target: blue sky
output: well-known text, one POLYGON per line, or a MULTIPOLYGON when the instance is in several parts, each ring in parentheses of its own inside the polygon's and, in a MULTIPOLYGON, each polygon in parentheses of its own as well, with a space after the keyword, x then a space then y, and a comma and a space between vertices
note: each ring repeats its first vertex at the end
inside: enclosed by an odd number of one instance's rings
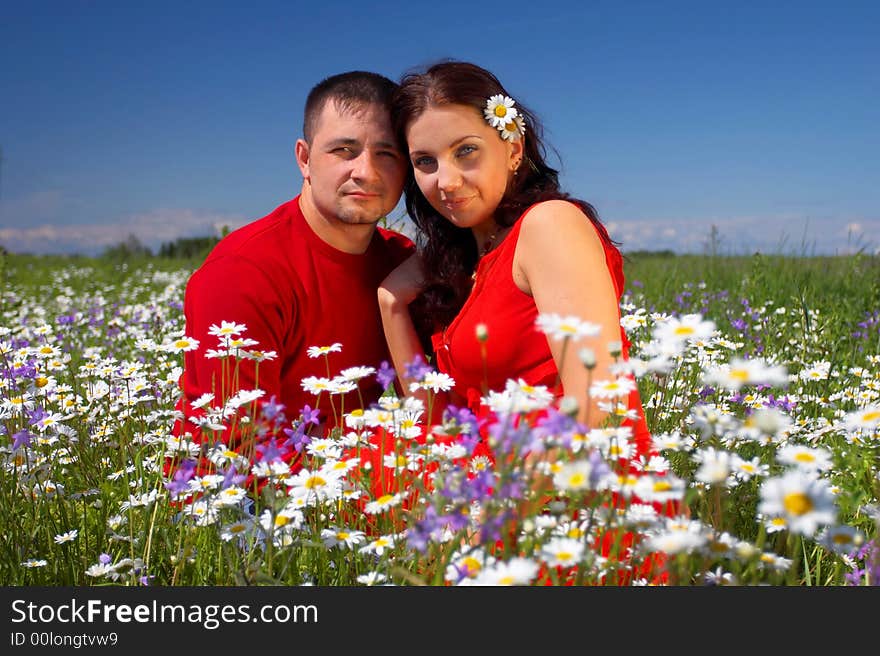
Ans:
POLYGON ((326 76, 351 69, 374 70, 395 79, 407 70, 445 57, 473 61, 494 71, 513 95, 539 114, 567 190, 593 203, 624 251, 665 249, 703 253, 712 225, 717 228, 722 253, 829 254, 880 250, 880 2, 623 2, 336 2, 43 2, 4 2, 0 24, 0 243, 13 252, 95 254, 133 233, 153 248, 178 237, 213 234, 223 225, 235 227, 262 216, 299 192, 301 180, 292 151, 301 130, 303 104, 310 87, 326 76))

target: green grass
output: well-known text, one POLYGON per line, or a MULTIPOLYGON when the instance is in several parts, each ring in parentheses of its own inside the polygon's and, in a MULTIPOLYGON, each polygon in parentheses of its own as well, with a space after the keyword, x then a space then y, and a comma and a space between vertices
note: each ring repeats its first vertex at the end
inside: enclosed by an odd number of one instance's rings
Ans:
MULTIPOLYGON (((201 260, 7 256, 0 260, 0 334, 4 409, 0 439, 0 585, 65 585, 140 584, 142 576, 159 585, 303 584, 352 585, 363 575, 377 573, 398 584, 442 584, 447 565, 463 554, 462 540, 431 544, 424 553, 413 550, 402 537, 380 556, 323 545, 320 531, 334 524, 371 533, 367 541, 418 523, 425 508, 411 514, 396 512, 396 523, 381 514, 371 530, 365 517, 338 503, 306 508, 300 529, 278 528, 274 540, 258 539, 259 530, 228 541, 222 532, 246 517, 239 505, 221 508, 216 522, 201 525, 168 501, 161 465, 177 390, 181 355, 147 345, 163 343, 183 328, 181 306, 186 278, 201 260), (36 429, 15 398, 58 415, 57 428, 36 429), (13 438, 26 429, 34 436, 29 447, 13 449, 13 438), (78 537, 66 542, 56 537, 76 529, 78 537), (54 355, 37 355, 36 348, 53 346, 54 355), (105 559, 110 570, 93 575, 105 559), (22 566, 31 559, 47 563, 34 567, 22 566), (140 504, 152 492, 158 500, 140 504)), ((706 573, 720 567, 744 584, 843 585, 852 565, 814 536, 786 530, 770 534, 758 511, 764 480, 788 470, 777 457, 785 445, 827 450, 833 466, 821 476, 835 491, 836 524, 854 529, 862 542, 876 539, 877 527, 869 508, 878 504, 878 431, 845 431, 843 421, 858 409, 876 406, 880 383, 880 258, 863 254, 847 257, 703 256, 633 253, 627 257, 624 316, 644 315, 644 326, 631 330, 632 357, 650 358, 652 329, 667 317, 698 314, 716 324, 719 339, 693 344, 676 359, 672 371, 647 373, 638 382, 654 437, 677 432, 694 441, 688 449, 664 452, 672 472, 686 483, 685 504, 693 521, 751 546, 755 553, 688 552, 669 560, 668 576, 678 584, 701 584, 706 573), (784 389, 746 386, 737 395, 704 384, 706 370, 736 357, 758 358, 785 367, 792 379, 784 389), (769 473, 732 488, 696 482, 695 452, 709 447, 760 460, 769 473), (752 412, 784 397, 792 402, 790 429, 767 443, 737 439, 736 431, 749 430, 752 412), (718 409, 734 427, 700 436, 707 410, 718 409), (772 568, 773 557, 791 561, 787 567, 772 568)), ((521 532, 496 557, 540 559, 549 535, 521 532)), ((560 522, 579 508, 598 518, 607 499, 601 494, 569 495, 549 513, 560 522)), ((258 516, 265 512, 272 523, 284 515, 285 497, 268 493, 255 496, 258 516)), ((579 582, 608 582, 594 571, 597 561, 585 556, 579 582)), ((506 510, 504 499, 493 498, 484 508, 484 519, 506 510)), ((424 492, 423 499, 441 512, 450 500, 424 492)), ((496 473, 503 479, 524 474, 520 463, 496 473)), ((519 530, 536 519, 526 516, 514 525, 519 530)))

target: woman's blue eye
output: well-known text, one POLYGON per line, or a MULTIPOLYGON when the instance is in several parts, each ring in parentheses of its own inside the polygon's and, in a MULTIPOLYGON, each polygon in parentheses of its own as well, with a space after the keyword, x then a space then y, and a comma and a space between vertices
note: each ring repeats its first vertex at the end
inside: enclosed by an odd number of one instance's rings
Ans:
POLYGON ((414 162, 414 166, 420 167, 425 166, 431 165, 433 163, 433 159, 429 157, 425 156, 417 158, 414 162))
POLYGON ((468 155, 477 150, 477 147, 472 145, 464 145, 459 149, 458 154, 461 156, 468 155))

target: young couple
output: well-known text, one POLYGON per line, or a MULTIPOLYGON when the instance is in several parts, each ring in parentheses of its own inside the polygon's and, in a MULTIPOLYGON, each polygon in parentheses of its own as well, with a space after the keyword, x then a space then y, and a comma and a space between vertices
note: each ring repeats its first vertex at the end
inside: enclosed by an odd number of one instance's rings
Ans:
MULTIPOLYGON (((331 394, 316 395, 304 382, 345 372, 351 391, 332 397, 348 411, 375 401, 384 389, 363 370, 389 359, 400 377, 401 391, 409 393, 406 364, 422 356, 456 381, 448 401, 477 410, 481 396, 513 379, 532 386, 546 385, 556 397, 569 396, 578 401, 578 420, 599 427, 609 411, 588 394, 591 380, 615 380, 614 358, 626 358, 628 342, 620 324, 619 301, 625 284, 621 256, 590 204, 561 191, 556 171, 547 164, 540 123, 519 96, 509 93, 492 73, 474 64, 452 61, 405 75, 398 84, 374 73, 352 72, 330 77, 311 90, 306 103, 302 138, 296 142, 296 159, 304 181, 299 196, 224 238, 190 279, 185 296, 186 335, 199 341, 199 348, 186 352, 177 434, 201 438, 197 419, 211 394, 241 390, 264 390, 260 402, 270 416, 296 417, 305 406, 310 417, 329 426, 342 419, 330 404, 331 394), (402 193, 418 234, 416 243, 376 224, 396 206, 402 193), (579 318, 591 328, 570 321, 571 340, 563 342, 536 327, 538 315, 579 318), (250 350, 251 359, 241 361, 231 381, 228 360, 217 353, 232 346, 250 350)), ((648 453, 652 444, 636 389, 624 399, 638 457, 648 453)), ((237 448, 235 431, 227 431, 223 439, 237 448)))

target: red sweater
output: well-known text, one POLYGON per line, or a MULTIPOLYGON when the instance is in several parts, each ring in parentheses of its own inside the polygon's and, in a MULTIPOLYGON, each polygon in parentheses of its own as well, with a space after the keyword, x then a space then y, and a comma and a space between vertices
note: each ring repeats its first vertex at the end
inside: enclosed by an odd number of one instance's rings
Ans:
MULTIPOLYGON (((204 393, 213 392, 216 397, 207 406, 218 406, 236 390, 264 390, 260 405, 273 398, 283 405, 288 428, 306 404, 320 409, 329 426, 334 426, 334 413, 327 392, 318 397, 302 388, 301 381, 310 376, 332 378, 345 368, 361 365, 375 367, 389 358, 377 302, 377 288, 382 279, 411 253, 414 245, 404 236, 379 227, 363 256, 341 252, 320 239, 307 224, 296 197, 268 215, 227 235, 212 251, 188 281, 185 293, 185 335, 200 341, 198 349, 184 353, 184 372, 179 381, 184 394, 177 407, 188 417, 199 413, 188 405, 204 393), (238 361, 237 382, 229 374, 237 360, 205 358, 207 349, 221 350, 219 338, 209 334, 209 328, 224 321, 246 325, 238 337, 259 342, 244 349, 276 352, 277 358, 258 363, 244 358, 238 361), (326 357, 309 358, 307 348, 341 342, 342 351, 329 353, 329 375, 326 357), (223 394, 216 388, 225 379, 223 394)), ((365 407, 383 392, 373 375, 359 381, 365 407)), ((188 420, 175 424, 175 435, 191 432, 195 441, 202 441, 197 425, 188 420)), ((344 396, 345 413, 363 406, 356 390, 344 396)), ((238 433, 228 428, 222 440, 235 447, 238 433)), ((343 407, 339 395, 331 397, 337 412, 343 407)))

